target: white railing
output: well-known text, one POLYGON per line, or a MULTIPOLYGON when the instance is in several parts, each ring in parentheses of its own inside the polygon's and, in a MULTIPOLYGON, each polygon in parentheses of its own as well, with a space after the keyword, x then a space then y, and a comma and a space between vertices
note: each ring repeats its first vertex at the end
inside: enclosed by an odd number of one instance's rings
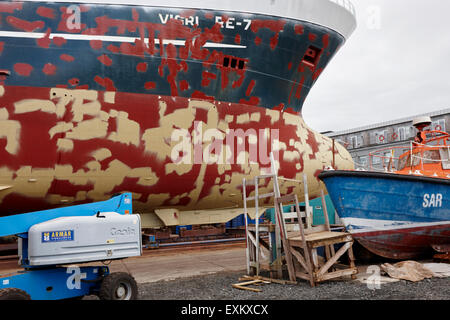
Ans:
MULTIPOLYGON (((355 161, 354 162, 356 170, 369 171, 376 171, 393 172, 397 170, 402 170, 406 167, 412 168, 421 165, 421 169, 424 170, 424 162, 429 163, 442 163, 450 166, 450 146, 444 145, 431 146, 419 144, 411 141, 409 146, 401 146, 389 147, 370 153, 368 163, 359 163, 355 161), (417 152, 413 152, 413 149, 418 146, 423 146, 431 149, 446 150, 448 154, 448 156, 444 158, 436 159, 427 158, 422 151, 417 152), (395 150, 399 150, 401 155, 402 156, 395 156, 395 150), (409 156, 404 157, 404 152, 406 152, 409 151, 409 156), (403 158, 402 164, 400 166, 400 159, 403 158), (378 159, 378 161, 374 161, 374 159, 378 159)), ((444 156, 440 153, 440 157, 444 156)))
POLYGON ((354 16, 356 16, 356 13, 354 5, 348 0, 328 0, 335 3, 346 9, 348 11, 354 16))

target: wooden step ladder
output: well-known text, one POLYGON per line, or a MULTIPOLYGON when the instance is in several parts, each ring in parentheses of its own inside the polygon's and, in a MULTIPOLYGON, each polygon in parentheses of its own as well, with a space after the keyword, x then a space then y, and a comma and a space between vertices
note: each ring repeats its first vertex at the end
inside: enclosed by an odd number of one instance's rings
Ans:
POLYGON ((276 229, 275 225, 266 223, 262 224, 259 223, 260 216, 259 199, 274 198, 280 193, 275 185, 276 175, 272 174, 270 175, 264 175, 256 176, 253 180, 247 181, 244 177, 243 182, 243 192, 244 212, 244 216, 246 232, 246 242, 247 274, 252 276, 254 275, 259 276, 261 265, 260 261, 261 247, 262 246, 270 252, 270 261, 274 260, 272 247, 277 243, 269 236, 269 243, 261 237, 262 233, 267 234, 273 233, 276 229), (274 179, 274 192, 259 195, 259 187, 260 181, 267 179, 274 179), (247 222, 249 216, 248 213, 247 203, 250 201, 254 201, 255 207, 255 224, 251 225, 247 222), (247 186, 251 185, 255 186, 255 195, 247 198, 247 186))
MULTIPOLYGON (((243 193, 244 213, 246 233, 246 248, 247 274, 252 276, 254 275, 259 276, 261 265, 260 258, 262 246, 270 252, 270 259, 269 270, 272 278, 283 279, 282 241, 280 235, 279 219, 275 219, 275 224, 269 223, 259 224, 260 213, 259 200, 270 198, 274 201, 275 199, 280 197, 279 180, 300 183, 302 182, 298 180, 289 179, 278 177, 273 154, 270 154, 271 164, 271 168, 272 174, 262 175, 257 176, 250 180, 243 178, 243 193), (272 179, 273 185, 273 192, 263 194, 259 194, 259 185, 261 180, 272 179), (255 213, 255 225, 249 225, 247 220, 248 216, 248 201, 254 201, 255 213), (247 186, 254 186, 255 196, 247 197, 247 186), (261 234, 269 234, 269 242, 262 237, 261 234)), ((306 213, 308 224, 312 224, 312 209, 309 205, 308 193, 306 179, 306 175, 304 175, 306 213)))

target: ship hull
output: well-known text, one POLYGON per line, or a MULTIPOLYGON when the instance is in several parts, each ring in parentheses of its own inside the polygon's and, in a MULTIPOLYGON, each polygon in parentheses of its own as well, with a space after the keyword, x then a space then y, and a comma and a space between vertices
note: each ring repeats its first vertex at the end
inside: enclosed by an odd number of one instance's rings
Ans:
POLYGON ((371 252, 380 256, 393 259, 413 259, 432 252, 432 245, 450 244, 450 205, 449 180, 435 178, 384 173, 345 171, 328 171, 320 174, 319 178, 324 181, 338 213, 346 228, 358 242, 371 252))
MULTIPOLYGON (((274 152, 280 176, 301 181, 305 172, 309 176, 309 194, 317 194, 321 185, 315 177, 333 161, 332 141, 308 128, 300 116, 259 107, 163 96, 49 88, 6 87, 2 99, 11 116, 2 122, 2 128, 14 128, 14 132, 20 132, 20 141, 16 135, 6 136, 3 146, 12 152, 17 149, 17 154, 4 154, 0 185, 12 187, 0 191, 0 211, 5 215, 64 205, 104 200, 116 193, 126 191, 133 193, 135 211, 143 213, 165 207, 192 210, 242 207, 242 179, 271 172, 269 153, 274 152), (62 101, 70 104, 68 117, 87 117, 82 121, 60 121, 53 112, 62 101), (97 105, 96 111, 83 107, 97 105)), ((334 160, 338 167, 351 169, 351 158, 340 145, 336 145, 334 160)), ((285 182, 280 185, 283 192, 303 192, 301 184, 285 182)), ((273 184, 265 183, 260 190, 269 193, 273 184)))
MULTIPOLYGON (((218 209, 242 208, 242 179, 262 174, 270 170, 269 153, 274 151, 280 176, 301 180, 304 172, 308 175, 311 196, 319 195, 318 173, 334 162, 339 169, 351 169, 352 163, 349 153, 341 146, 332 147, 332 141, 308 128, 301 117, 302 106, 309 91, 345 39, 339 32, 313 22, 267 15, 208 9, 186 9, 144 6, 31 2, 3 2, 0 6, 0 179, 0 215, 8 215, 106 199, 119 192, 133 192, 135 212, 148 213, 165 207, 191 212, 192 219, 180 220, 176 210, 163 220, 165 225, 225 222, 234 217, 227 215, 200 220, 198 213, 218 209), (229 134, 239 132, 227 140, 229 134)), ((299 186, 282 185, 284 192, 302 192, 299 186)))

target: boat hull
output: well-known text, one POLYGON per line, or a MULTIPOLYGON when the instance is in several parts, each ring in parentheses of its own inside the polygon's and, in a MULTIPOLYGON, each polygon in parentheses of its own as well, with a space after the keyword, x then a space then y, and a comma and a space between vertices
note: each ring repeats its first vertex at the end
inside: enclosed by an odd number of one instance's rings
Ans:
MULTIPOLYGON (((281 176, 302 181, 304 172, 309 176, 309 191, 312 196, 320 194, 320 182, 316 176, 333 161, 332 141, 307 127, 300 115, 260 107, 167 96, 59 88, 30 88, 5 86, 2 101, 9 118, 0 121, 2 128, 10 128, 12 134, 2 141, 0 176, 0 185, 11 187, 0 191, 0 214, 7 215, 107 199, 112 195, 125 190, 133 193, 135 212, 147 213, 159 208, 176 208, 180 210, 210 210, 216 208, 242 208, 242 179, 271 172, 269 153, 274 152, 281 176), (62 103, 67 103, 63 122, 54 113, 62 103)), ((339 168, 352 169, 351 157, 342 146, 336 145, 334 161, 339 168)), ((301 184, 285 182, 280 185, 282 192, 302 194, 301 184)), ((268 194, 273 186, 266 182, 259 191, 268 194)), ((182 225, 200 221, 199 215, 195 213, 190 221, 183 220, 182 225)), ((170 224, 181 220, 172 218, 170 224)))
POLYGON ((450 180, 426 177, 385 173, 350 171, 328 171, 320 174, 319 178, 325 182, 338 214, 347 229, 360 244, 373 253, 383 257, 394 259, 409 259, 419 257, 432 251, 431 245, 446 244, 450 243, 450 180))

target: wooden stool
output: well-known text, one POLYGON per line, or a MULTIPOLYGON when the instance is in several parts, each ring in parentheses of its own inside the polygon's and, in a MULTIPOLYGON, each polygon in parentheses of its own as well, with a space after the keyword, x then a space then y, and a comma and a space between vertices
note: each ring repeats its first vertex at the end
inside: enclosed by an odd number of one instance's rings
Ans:
POLYGON ((325 220, 325 225, 315 226, 308 226, 307 221, 303 222, 303 218, 307 219, 306 215, 302 215, 300 211, 297 195, 291 195, 279 198, 275 198, 275 205, 276 215, 279 220, 280 231, 290 280, 295 281, 297 277, 308 280, 313 287, 319 282, 348 275, 352 275, 352 279, 356 278, 357 270, 355 266, 353 253, 352 249, 353 241, 351 234, 344 232, 333 232, 330 227, 323 192, 322 190, 322 202, 324 210, 325 220), (299 231, 286 231, 286 227, 283 215, 283 205, 294 204, 298 219, 299 231), (325 265, 319 266, 317 251, 318 247, 324 247, 325 251, 325 265), (339 258, 343 256, 347 252, 349 260, 349 267, 345 266, 344 269, 338 270, 341 265, 337 265, 339 258), (334 244, 342 244, 342 247, 335 253, 334 244))

